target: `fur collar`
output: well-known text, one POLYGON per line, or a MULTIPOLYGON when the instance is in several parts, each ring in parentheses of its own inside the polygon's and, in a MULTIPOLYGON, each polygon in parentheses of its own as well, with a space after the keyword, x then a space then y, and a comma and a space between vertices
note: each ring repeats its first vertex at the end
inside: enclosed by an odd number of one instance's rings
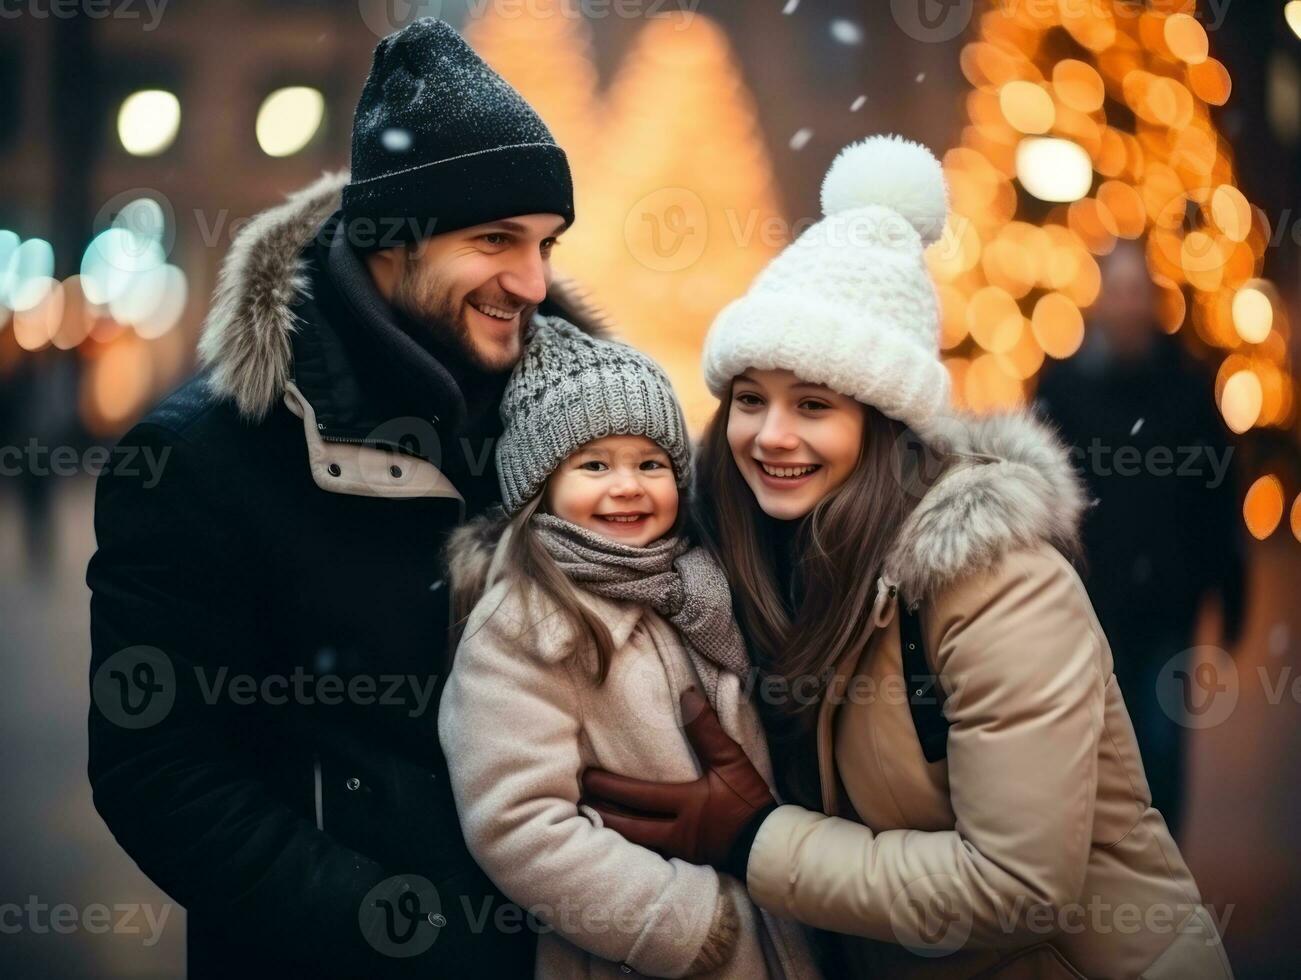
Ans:
POLYGON ((1008 551, 1044 542, 1069 554, 1077 551, 1079 526, 1087 498, 1064 444, 1048 425, 1027 410, 987 416, 953 415, 940 421, 933 441, 936 448, 957 455, 961 460, 929 490, 903 524, 885 564, 887 576, 909 602, 922 600, 963 576, 988 569, 1008 551))
MULTIPOLYGON (((208 383, 214 394, 232 399, 243 417, 261 420, 283 396, 293 371, 291 336, 297 326, 293 303, 310 288, 300 253, 325 220, 340 207, 342 189, 349 179, 348 171, 326 172, 313 183, 288 196, 286 201, 259 214, 240 231, 224 259, 199 344, 199 363, 210 371, 208 383)), ((547 298, 557 313, 590 333, 604 333, 607 328, 602 318, 570 282, 555 281, 547 298)))

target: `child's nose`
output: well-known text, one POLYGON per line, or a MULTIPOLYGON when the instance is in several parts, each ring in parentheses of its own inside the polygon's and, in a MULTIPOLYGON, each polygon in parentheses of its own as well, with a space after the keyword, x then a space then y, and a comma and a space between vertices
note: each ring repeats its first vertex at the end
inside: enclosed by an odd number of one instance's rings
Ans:
POLYGON ((632 474, 623 474, 615 480, 610 492, 613 496, 624 497, 636 497, 642 495, 643 489, 639 480, 632 474))

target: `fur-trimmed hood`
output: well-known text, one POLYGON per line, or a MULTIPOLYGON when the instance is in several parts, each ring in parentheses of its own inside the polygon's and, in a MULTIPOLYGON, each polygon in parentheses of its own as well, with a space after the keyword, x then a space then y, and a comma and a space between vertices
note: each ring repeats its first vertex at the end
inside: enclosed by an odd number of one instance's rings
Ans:
MULTIPOLYGON (((1068 450, 1049 426, 1027 410, 988 416, 950 415, 937 426, 933 447, 958 459, 921 500, 900 529, 895 544, 886 561, 884 579, 897 586, 903 597, 910 602, 924 599, 962 577, 990 568, 1007 552, 1045 542, 1071 555, 1077 549, 1080 520, 1087 504, 1084 488, 1069 459, 1068 450)), ((452 584, 481 581, 487 578, 503 525, 481 518, 454 531, 448 549, 452 584)))
POLYGON ((1007 552, 1045 542, 1071 555, 1077 550, 1080 520, 1087 504, 1085 491, 1065 446, 1052 428, 1028 410, 985 416, 954 414, 936 424, 931 440, 934 448, 959 459, 927 492, 903 524, 885 564, 885 575, 909 602, 925 599, 959 578, 990 568, 1007 552))
MULTIPOLYGON (((327 219, 340 208, 342 188, 350 181, 347 170, 325 173, 313 183, 289 195, 285 202, 260 213, 239 232, 223 262, 198 347, 200 364, 209 371, 209 386, 217 395, 232 398, 244 417, 259 420, 283 397, 293 372, 292 334, 298 327, 293 304, 310 288, 301 252, 327 219)), ((547 300, 557 313, 589 332, 604 333, 608 329, 602 318, 571 283, 554 281, 547 300)))

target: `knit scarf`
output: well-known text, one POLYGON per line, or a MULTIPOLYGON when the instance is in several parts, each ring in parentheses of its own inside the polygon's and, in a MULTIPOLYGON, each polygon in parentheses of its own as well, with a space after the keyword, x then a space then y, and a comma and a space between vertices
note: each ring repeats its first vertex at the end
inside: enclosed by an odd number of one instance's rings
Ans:
POLYGON ((624 544, 548 514, 538 514, 531 518, 531 528, 563 572, 573 581, 590 592, 608 599, 646 604, 670 622, 694 652, 717 667, 744 677, 749 668, 749 660, 733 614, 730 590, 723 570, 703 548, 691 546, 679 536, 661 539, 643 547, 624 544))

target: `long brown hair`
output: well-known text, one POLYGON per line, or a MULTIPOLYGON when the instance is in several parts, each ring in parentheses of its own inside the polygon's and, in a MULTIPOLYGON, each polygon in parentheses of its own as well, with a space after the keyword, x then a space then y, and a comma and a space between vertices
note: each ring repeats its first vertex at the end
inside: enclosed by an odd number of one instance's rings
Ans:
MULTIPOLYGON (((500 510, 493 516, 479 519, 478 527, 456 532, 457 538, 479 538, 479 547, 494 548, 503 534, 510 533, 501 578, 512 583, 512 591, 519 589, 528 610, 533 598, 539 594, 554 605, 554 614, 562 616, 573 628, 577 636, 577 655, 589 659, 594 681, 598 686, 604 683, 615 651, 613 639, 607 626, 580 597, 580 590, 553 559, 532 528, 530 521, 536 513, 545 512, 545 487, 509 519, 500 510)), ((458 643, 472 611, 492 583, 488 581, 489 559, 485 554, 477 562, 454 562, 451 583, 454 621, 452 629, 453 650, 458 643)), ((667 534, 671 536, 681 532, 685 524, 686 501, 680 501, 676 520, 667 534)), ((474 545, 452 543, 451 550, 474 545)), ((530 629, 536 624, 530 615, 526 615, 530 629)), ((541 615, 553 614, 548 610, 541 615)))
POLYGON ((699 535, 721 562, 731 582, 737 619, 761 673, 778 684, 762 684, 759 705, 779 765, 791 742, 802 742, 813 728, 826 685, 825 668, 851 652, 863 650, 868 638, 878 576, 902 522, 948 463, 903 424, 865 405, 865 426, 857 464, 843 484, 820 501, 809 514, 795 522, 778 521, 764 514, 735 462, 726 436, 732 398, 729 390, 706 429, 699 453, 696 512, 699 535), (791 569, 798 596, 791 611, 783 599, 786 574, 778 552, 789 541, 791 569))

